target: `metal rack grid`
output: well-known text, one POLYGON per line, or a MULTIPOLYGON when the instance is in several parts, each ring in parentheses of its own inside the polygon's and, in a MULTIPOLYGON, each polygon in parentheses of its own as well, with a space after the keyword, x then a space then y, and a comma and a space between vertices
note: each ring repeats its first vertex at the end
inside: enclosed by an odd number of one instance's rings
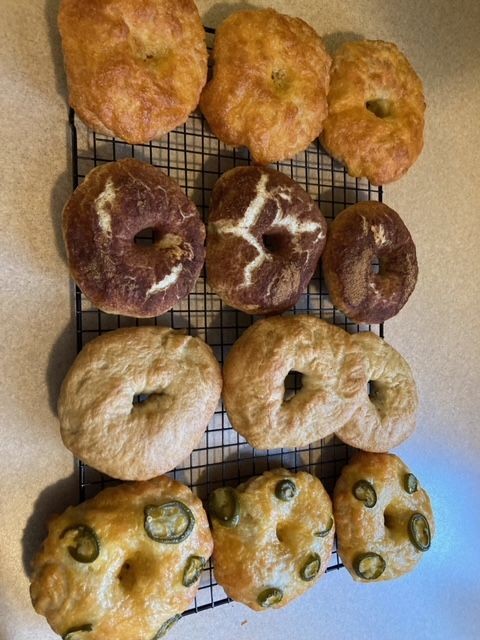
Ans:
MULTIPOLYGON (((202 217, 206 221, 210 195, 216 179, 231 167, 249 165, 252 161, 247 150, 232 150, 226 147, 210 132, 201 114, 193 113, 185 124, 157 141, 140 145, 133 145, 88 131, 70 110, 72 153, 73 187, 77 187, 89 171, 97 165, 127 157, 134 157, 157 166, 175 179, 197 206, 202 217)), ((203 500, 214 489, 224 484, 235 486, 253 475, 261 474, 264 470, 281 466, 296 470, 306 470, 320 478, 330 493, 339 474, 349 455, 349 448, 333 435, 302 449, 253 450, 239 434, 232 429, 222 403, 217 409, 199 445, 186 460, 170 474, 187 485, 203 500)), ((142 320, 111 315, 98 311, 75 286, 77 346, 77 352, 93 337, 120 327, 152 324, 173 327, 201 337, 211 346, 221 364, 233 343, 256 318, 244 314, 225 305, 210 289, 203 270, 194 291, 171 311, 158 318, 142 320)), ((318 203, 325 217, 330 220, 348 205, 363 200, 382 200, 382 190, 364 181, 349 177, 343 167, 331 159, 317 142, 291 160, 277 163, 275 167, 301 184, 318 203)), ((358 325, 351 322, 330 304, 321 273, 318 269, 308 286, 308 290, 289 313, 308 313, 327 320, 351 332, 369 330, 383 335, 383 325, 358 325)), ((203 573, 199 591, 194 603, 185 615, 230 602, 223 590, 216 582, 210 563, 203 573)), ((113 481, 79 461, 80 500, 88 498, 113 481)), ((286 380, 286 389, 293 393, 301 387, 301 381, 293 375, 286 380)), ((342 565, 335 546, 327 571, 339 569, 342 565)), ((147 235, 140 242, 152 241, 147 235)))

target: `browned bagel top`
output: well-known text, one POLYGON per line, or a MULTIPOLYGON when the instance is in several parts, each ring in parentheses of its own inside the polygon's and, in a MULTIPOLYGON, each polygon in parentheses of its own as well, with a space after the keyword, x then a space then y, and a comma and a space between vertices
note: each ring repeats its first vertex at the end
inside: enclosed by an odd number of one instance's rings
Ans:
POLYGON ((63 212, 63 231, 72 276, 87 297, 104 311, 139 317, 151 317, 165 312, 190 291, 203 266, 205 229, 195 206, 187 197, 174 180, 155 167, 132 158, 103 165, 92 170, 70 198, 63 212), (153 229, 156 240, 152 246, 135 244, 135 236, 145 229, 153 229))
POLYGON ((397 314, 407 301, 415 286, 418 273, 415 247, 410 233, 398 214, 383 203, 368 201, 355 204, 342 211, 330 225, 327 242, 322 258, 323 270, 332 302, 353 321, 366 323, 380 323, 397 314), (379 272, 375 273, 371 264, 376 257, 379 262, 379 272))

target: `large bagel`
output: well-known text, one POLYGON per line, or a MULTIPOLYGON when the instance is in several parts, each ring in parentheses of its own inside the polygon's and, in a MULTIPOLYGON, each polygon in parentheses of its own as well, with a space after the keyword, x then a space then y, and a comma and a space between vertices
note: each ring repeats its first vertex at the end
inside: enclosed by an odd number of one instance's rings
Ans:
POLYGON ((144 480, 169 471, 189 455, 200 439, 218 403, 222 384, 220 368, 209 346, 202 340, 168 328, 151 326, 126 328, 103 334, 86 345, 77 357, 62 384, 58 407, 62 438, 66 446, 78 457, 91 466, 113 477, 128 480, 144 480))
POLYGON ((355 177, 366 177, 375 185, 385 184, 400 178, 416 160, 423 148, 423 137, 425 102, 421 81, 408 61, 394 43, 366 40, 345 43, 334 56, 328 99, 328 116, 324 123, 321 141, 328 152, 347 167, 349 174, 355 177))

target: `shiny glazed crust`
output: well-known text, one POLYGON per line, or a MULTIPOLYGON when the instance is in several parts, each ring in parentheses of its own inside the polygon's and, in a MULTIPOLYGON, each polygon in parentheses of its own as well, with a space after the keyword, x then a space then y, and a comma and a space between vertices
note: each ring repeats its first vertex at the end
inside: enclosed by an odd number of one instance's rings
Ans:
POLYGON ((335 526, 323 538, 313 533, 326 531, 331 521, 332 504, 320 480, 305 472, 294 473, 284 469, 276 469, 254 478, 236 488, 240 506, 240 520, 238 526, 229 529, 212 517, 212 529, 214 541, 214 570, 216 579, 230 597, 258 611, 267 610, 259 605, 257 598, 267 588, 281 589, 284 595, 275 608, 283 607, 309 589, 324 575, 332 549, 335 526), (297 493, 291 501, 285 502, 275 497, 275 487, 282 478, 290 478, 296 485, 297 493), (301 578, 301 570, 311 552, 320 555, 320 570, 314 580, 306 581, 301 578))
POLYGON ((345 165, 350 175, 356 177, 366 177, 375 185, 387 184, 402 177, 419 156, 423 146, 423 137, 425 102, 422 83, 408 61, 396 45, 386 42, 365 40, 344 44, 334 56, 328 98, 328 116, 324 123, 321 141, 328 153, 345 165), (366 102, 382 100, 389 114, 385 117, 379 117, 366 108, 366 102))
POLYGON ((83 292, 97 307, 106 312, 136 317, 152 317, 165 313, 192 290, 203 266, 205 251, 204 247, 205 229, 195 206, 182 191, 176 182, 157 168, 134 159, 124 159, 94 168, 72 195, 63 212, 63 232, 71 275, 83 292), (151 227, 155 234, 155 244, 146 246, 134 243, 136 234, 151 227))
POLYGON ((331 60, 318 34, 304 21, 278 13, 272 9, 236 12, 227 18, 217 30, 213 52, 214 76, 202 92, 200 106, 214 134, 223 142, 232 146, 247 146, 256 162, 264 164, 292 157, 307 147, 319 134, 327 114, 327 95, 331 60))
POLYGON ((105 333, 88 343, 77 357, 62 384, 58 405, 58 412, 63 442, 75 455, 91 466, 113 477, 128 480, 144 480, 171 470, 189 455, 200 439, 217 405, 221 393, 222 379, 219 365, 210 347, 202 340, 165 327, 131 327, 105 333), (134 396, 149 393, 149 398, 141 403, 133 405, 134 396))
POLYGON ((358 406, 342 428, 336 432, 337 436, 349 445, 369 452, 384 452, 399 445, 409 437, 415 429, 418 398, 416 387, 410 367, 404 358, 386 342, 375 334, 366 332, 352 335, 352 341, 363 351, 367 376, 367 380, 371 383, 370 395, 366 383, 362 389, 358 406))
POLYGON ((336 217, 329 227, 327 243, 322 258, 323 271, 331 302, 354 322, 370 324, 381 323, 396 315, 405 304, 415 288, 418 272, 415 246, 407 228, 397 213, 383 203, 373 202, 360 202, 347 208, 336 217), (380 267, 378 275, 374 273, 371 265, 374 258, 379 260, 380 267))
POLYGON ((95 131, 121 138, 130 143, 144 143, 157 138, 186 121, 189 115, 196 107, 207 76, 207 53, 204 30, 194 0, 82 0, 62 0, 58 20, 62 41, 69 91, 69 102, 83 121, 95 131))
POLYGON ((247 313, 254 314, 278 313, 294 305, 310 281, 325 243, 326 235, 326 222, 321 212, 309 195, 295 182, 280 172, 260 167, 237 167, 224 174, 215 184, 210 207, 207 236, 207 252, 206 263, 209 284, 224 302, 247 313))
POLYGON ((182 584, 183 574, 187 562, 191 555, 198 555, 207 560, 211 554, 213 545, 206 515, 200 500, 185 486, 167 477, 158 477, 147 482, 127 484, 105 489, 94 498, 74 507, 69 507, 63 514, 52 519, 49 525, 48 536, 33 563, 33 573, 30 591, 33 604, 38 613, 44 615, 55 632, 62 635, 72 628, 92 624, 92 631, 81 635, 93 640, 131 640, 135 638, 152 638, 167 620, 188 608, 198 590, 199 580, 187 588, 182 584), (173 500, 179 500, 191 510, 195 521, 191 534, 178 544, 164 544, 149 538, 144 527, 144 506, 164 504, 173 500), (68 537, 60 538, 66 528, 86 524, 96 533, 99 544, 99 555, 92 563, 77 562, 68 551, 68 537))
POLYGON ((343 469, 334 491, 334 511, 339 551, 342 561, 354 579, 360 582, 368 582, 357 575, 354 566, 355 560, 361 554, 370 552, 380 554, 386 563, 386 568, 376 581, 393 579, 411 571, 419 561, 423 552, 418 550, 411 542, 408 532, 408 522, 414 512, 422 513, 428 521, 432 537, 434 533, 434 520, 429 498, 426 492, 420 488, 410 495, 404 488, 405 476, 410 471, 396 455, 358 452, 343 469), (378 501, 374 507, 370 508, 352 494, 354 485, 361 480, 365 480, 374 486, 378 501))
POLYGON ((232 426, 254 447, 261 449, 304 446, 336 431, 349 419, 358 406, 367 383, 363 352, 345 331, 313 316, 297 315, 286 317, 276 316, 258 321, 246 330, 233 346, 224 364, 224 384, 223 397, 232 426), (284 402, 284 378, 293 370, 303 374, 302 387, 292 398, 284 402))

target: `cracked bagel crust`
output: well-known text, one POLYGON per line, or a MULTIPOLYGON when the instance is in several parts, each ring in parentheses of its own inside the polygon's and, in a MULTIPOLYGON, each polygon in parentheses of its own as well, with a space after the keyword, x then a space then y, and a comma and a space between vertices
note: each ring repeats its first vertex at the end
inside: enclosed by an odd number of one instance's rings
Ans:
POLYGON ((58 20, 61 35, 69 92, 69 103, 84 122, 95 131, 120 138, 130 143, 144 143, 160 137, 186 121, 189 115, 198 105, 200 94, 207 77, 207 53, 204 29, 194 0, 71 0, 62 0, 58 20))
POLYGON ((205 251, 204 245, 205 229, 194 203, 189 199, 174 180, 155 167, 131 158, 105 164, 92 170, 72 195, 63 210, 63 233, 71 275, 82 291, 98 308, 108 313, 137 317, 153 317, 165 313, 192 290, 203 266, 205 251), (147 229, 153 229, 155 242, 151 245, 140 245, 135 242, 135 235, 147 229))
POLYGON ((326 222, 320 210, 310 196, 294 181, 280 172, 264 168, 251 166, 235 168, 225 173, 216 183, 213 190, 208 222, 206 264, 209 284, 225 303, 250 314, 264 314, 279 313, 293 306, 305 290, 314 272, 326 241, 326 222))
POLYGON ((225 361, 223 397, 232 426, 254 447, 261 449, 305 446, 338 430, 351 416, 358 406, 367 381, 363 351, 346 331, 310 315, 296 315, 287 317, 275 316, 258 321, 248 328, 234 344, 225 361), (292 370, 303 374, 302 387, 292 398, 284 402, 284 380, 292 370))
POLYGON ((403 443, 413 432, 416 425, 416 414, 418 406, 418 397, 415 383, 410 367, 404 358, 392 347, 382 339, 373 333, 366 332, 352 335, 352 341, 364 352, 367 379, 371 384, 370 395, 367 384, 363 387, 358 406, 342 428, 336 431, 336 435, 347 444, 362 450, 373 452, 384 452, 403 443))
POLYGON ((335 487, 333 501, 339 553, 343 562, 355 581, 366 582, 355 570, 355 562, 361 554, 368 553, 379 554, 385 562, 384 572, 375 580, 388 580, 396 578, 413 570, 422 557, 422 551, 418 550, 411 542, 408 531, 408 523, 413 513, 421 513, 428 521, 431 537, 433 537, 435 524, 429 497, 425 490, 419 486, 413 493, 408 493, 405 488, 405 476, 411 472, 400 458, 392 454, 357 452, 348 464, 344 466, 335 487), (360 481, 368 481, 376 493, 376 503, 371 509, 353 495, 354 485, 360 481))
POLYGON ((85 346, 76 358, 62 384, 58 405, 61 433, 64 444, 78 457, 91 466, 115 478, 126 480, 144 480, 171 470, 190 454, 200 439, 217 406, 221 394, 222 380, 220 367, 210 347, 202 340, 165 327, 144 326, 120 329, 100 335, 85 346), (137 395, 150 395, 144 402, 132 404, 137 395))
POLYGON ((349 318, 359 323, 372 324, 381 323, 396 315, 406 303, 415 287, 418 274, 418 268, 415 246, 410 233, 398 214, 383 203, 370 201, 356 203, 342 211, 329 226, 327 242, 322 258, 322 267, 330 298, 333 304, 349 318), (376 258, 379 262, 379 274, 374 273, 372 269, 372 261, 376 258))
POLYGON ((328 114, 321 136, 321 141, 327 152, 346 166, 349 174, 354 177, 365 177, 374 185, 386 184, 401 178, 420 155, 423 145, 425 101, 422 82, 404 55, 394 43, 366 40, 345 43, 334 55, 328 97, 328 114))
POLYGON ((246 146, 257 163, 266 164, 290 158, 307 147, 319 134, 327 114, 327 95, 331 60, 318 34, 302 20, 278 13, 272 9, 236 12, 228 17, 217 30, 213 52, 214 70, 212 80, 207 83, 200 98, 200 107, 212 131, 222 142, 235 147, 246 146))
POLYGON ((33 604, 38 613, 45 616, 55 633, 66 635, 69 630, 86 625, 92 625, 91 632, 77 635, 94 640, 130 640, 134 638, 153 638, 165 622, 189 607, 198 589, 199 580, 187 587, 183 585, 183 573, 191 555, 201 556, 206 562, 211 554, 213 545, 206 515, 201 502, 185 485, 164 476, 145 482, 125 484, 103 490, 96 496, 75 507, 70 507, 61 515, 53 517, 49 523, 47 536, 40 551, 34 559, 30 591, 33 604), (144 510, 147 505, 160 505, 174 500, 182 502, 190 511, 195 521, 190 535, 177 544, 163 544, 150 538, 144 527, 144 510), (93 562, 77 562, 69 552, 68 547, 71 542, 68 536, 62 536, 66 529, 85 524, 96 536, 98 543, 98 556, 93 562))
POLYGON ((237 527, 225 527, 216 519, 212 517, 212 530, 214 541, 214 570, 216 579, 230 597, 257 611, 265 611, 258 601, 259 595, 268 587, 282 590, 282 598, 275 608, 283 607, 313 586, 324 575, 332 550, 335 528, 332 522, 332 503, 320 480, 305 472, 295 473, 281 468, 264 473, 237 487, 236 492, 239 504, 240 519, 237 527), (296 486, 296 495, 286 503, 275 496, 276 485, 286 478, 296 486), (320 559, 318 574, 312 579, 307 581, 301 578, 301 571, 305 562, 314 552, 320 559))

